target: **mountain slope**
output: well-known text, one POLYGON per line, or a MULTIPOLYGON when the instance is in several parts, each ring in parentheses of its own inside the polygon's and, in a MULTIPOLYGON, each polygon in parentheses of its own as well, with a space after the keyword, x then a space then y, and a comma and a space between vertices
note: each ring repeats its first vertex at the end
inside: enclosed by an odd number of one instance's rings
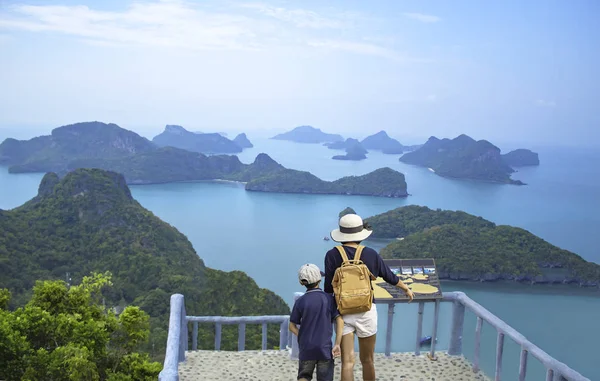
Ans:
POLYGON ((242 152, 242 148, 234 142, 218 133, 196 133, 188 131, 182 127, 177 125, 167 125, 162 133, 154 137, 152 141, 158 146, 163 147, 169 146, 195 152, 208 154, 231 153, 237 153, 242 152))
POLYGON ((12 165, 11 172, 36 172, 59 171, 66 169, 70 161, 81 158, 98 158, 109 157, 116 158, 153 150, 156 148, 151 142, 135 133, 124 129, 114 124, 108 124, 100 122, 83 122, 53 129, 50 136, 43 136, 24 141, 20 141, 13 139, 6 139, 0 146, 0 163, 12 165))
MULTIPOLYGON (((164 346, 165 329, 168 319, 169 296, 174 293, 185 294, 187 313, 193 315, 234 314, 238 315, 279 314, 289 313, 289 309, 283 300, 272 292, 259 288, 254 281, 242 272, 226 273, 206 267, 186 237, 173 227, 159 219, 133 199, 122 175, 97 169, 79 169, 68 174, 61 180, 54 174, 47 174, 41 184, 38 196, 22 206, 9 211, 0 211, 0 283, 0 288, 9 288, 13 293, 15 303, 20 304, 37 279, 64 279, 66 271, 70 273, 75 283, 93 271, 100 272, 111 271, 114 285, 108 295, 107 303, 117 306, 137 304, 152 316, 155 346, 164 346)), ((255 348, 261 343, 258 327, 250 340, 255 348)), ((278 336, 275 329, 270 331, 269 342, 277 346, 278 336)), ((233 326, 226 334, 233 339, 237 331, 233 326)), ((210 330, 203 327, 202 334, 210 336, 210 330)), ((226 344, 232 349, 235 345, 235 339, 226 344)), ((212 343, 204 341, 207 348, 212 343)))
POLYGON ((361 144, 362 144, 365 149, 379 150, 386 154, 403 154, 403 147, 401 143, 394 139, 388 136, 386 132, 383 130, 373 135, 369 136, 362 140, 361 144))

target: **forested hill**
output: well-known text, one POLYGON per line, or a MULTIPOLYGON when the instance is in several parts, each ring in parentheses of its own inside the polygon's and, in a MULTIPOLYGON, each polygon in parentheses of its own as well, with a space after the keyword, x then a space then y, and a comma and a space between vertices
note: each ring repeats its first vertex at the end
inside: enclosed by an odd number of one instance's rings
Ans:
POLYGON ((497 225, 480 217, 460 211, 434 210, 425 207, 412 205, 395 209, 366 219, 372 225, 374 238, 388 238, 394 240, 380 252, 382 256, 388 258, 435 258, 441 278, 485 281, 500 280, 511 280, 544 283, 577 283, 581 285, 592 286, 600 286, 600 265, 586 261, 575 253, 559 248, 523 229, 511 226, 497 225))
MULTIPOLYGON (((151 336, 158 346, 164 346, 170 294, 181 293, 185 295, 187 312, 191 315, 234 315, 289 314, 289 308, 281 298, 269 290, 260 289, 252 279, 242 272, 223 272, 206 267, 187 238, 173 227, 159 219, 133 199, 122 175, 97 169, 77 169, 60 180, 54 173, 47 174, 41 182, 38 196, 20 207, 0 213, 0 288, 8 288, 13 294, 13 307, 23 304, 36 280, 53 279, 64 279, 67 271, 76 283, 88 273, 111 271, 114 285, 106 303, 117 306, 137 304, 150 314, 153 332, 151 336)), ((248 345, 256 348, 261 344, 258 329, 249 332, 248 345)), ((224 333, 224 343, 234 348, 236 331, 234 327, 224 333)), ((276 326, 269 334, 270 345, 278 345, 278 336, 276 326)), ((201 332, 206 338, 203 342, 210 348, 212 344, 209 329, 201 332)))

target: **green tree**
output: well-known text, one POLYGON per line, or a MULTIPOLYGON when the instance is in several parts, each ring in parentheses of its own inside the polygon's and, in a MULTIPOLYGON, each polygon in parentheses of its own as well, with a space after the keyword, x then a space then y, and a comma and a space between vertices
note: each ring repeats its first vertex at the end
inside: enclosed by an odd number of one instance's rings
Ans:
MULTIPOLYGON (((113 309, 106 309, 103 304, 103 292, 112 285, 111 273, 95 274, 83 278, 81 284, 70 287, 63 281, 51 281, 37 282, 30 300, 25 306, 14 311, 0 310, 0 379, 11 380, 129 380, 155 380, 161 368, 160 364, 149 360, 148 354, 136 352, 143 343, 147 341, 149 333, 149 316, 138 307, 128 306, 118 316, 113 309)), ((5 299, 7 294, 3 289, 0 293, 0 302, 5 299)))

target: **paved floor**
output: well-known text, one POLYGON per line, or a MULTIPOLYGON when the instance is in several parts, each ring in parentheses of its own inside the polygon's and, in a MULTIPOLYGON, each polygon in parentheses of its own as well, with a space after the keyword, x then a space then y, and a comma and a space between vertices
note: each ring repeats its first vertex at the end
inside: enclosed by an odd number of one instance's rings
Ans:
MULTIPOLYGON (((218 351, 195 351, 186 353, 186 362, 179 365, 180 381, 203 380, 249 380, 292 381, 296 380, 298 363, 289 359, 288 351, 246 351, 240 352, 218 351)), ((491 380, 481 373, 474 373, 469 362, 461 357, 453 357, 441 352, 437 352, 438 361, 430 361, 425 355, 417 356, 411 353, 393 353, 390 359, 381 354, 376 354, 377 381, 487 381, 491 380)), ((360 363, 357 358, 355 370, 355 380, 362 380, 360 363)), ((336 365, 335 380, 340 380, 340 363, 338 358, 336 365)))

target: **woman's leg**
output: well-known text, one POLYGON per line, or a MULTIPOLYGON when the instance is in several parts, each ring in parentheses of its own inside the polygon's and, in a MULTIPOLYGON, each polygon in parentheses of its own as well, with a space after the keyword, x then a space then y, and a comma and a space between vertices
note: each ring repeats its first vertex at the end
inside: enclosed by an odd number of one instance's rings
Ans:
POLYGON ((376 340, 376 334, 368 337, 362 338, 358 337, 359 347, 359 355, 363 370, 363 381, 375 381, 374 353, 376 340))
POLYGON ((354 381, 354 366, 355 362, 354 339, 354 332, 352 332, 342 336, 341 345, 340 344, 341 350, 342 363, 341 376, 341 381, 354 381))

